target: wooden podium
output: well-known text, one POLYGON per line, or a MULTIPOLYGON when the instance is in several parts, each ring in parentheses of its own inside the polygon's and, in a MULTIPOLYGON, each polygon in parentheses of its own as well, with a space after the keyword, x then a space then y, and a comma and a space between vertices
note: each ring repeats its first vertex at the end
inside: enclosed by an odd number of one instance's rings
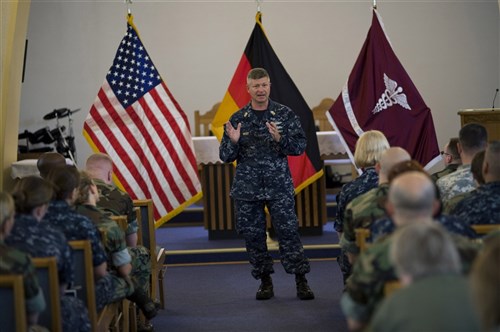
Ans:
POLYGON ((488 140, 491 141, 496 140, 500 140, 500 108, 492 108, 486 109, 464 109, 459 111, 458 114, 460 115, 461 123, 461 127, 467 124, 472 123, 477 123, 481 124, 486 128, 488 135, 488 140))

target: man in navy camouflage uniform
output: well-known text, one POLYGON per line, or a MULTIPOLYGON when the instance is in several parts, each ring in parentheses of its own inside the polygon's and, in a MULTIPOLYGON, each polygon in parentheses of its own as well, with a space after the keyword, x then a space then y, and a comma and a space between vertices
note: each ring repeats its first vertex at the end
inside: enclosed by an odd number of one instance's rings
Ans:
MULTIPOLYGON (((36 176, 29 176, 20 180, 17 184, 12 195, 15 201, 16 207, 15 223, 10 235, 6 239, 6 244, 28 253, 33 257, 56 257, 60 287, 63 291, 74 282, 74 272, 72 252, 63 233, 48 224, 41 221, 46 212, 48 203, 52 196, 52 187, 48 182, 36 176)), ((68 296, 61 292, 61 311, 63 331, 67 332, 80 331, 90 331, 90 323, 87 310, 83 302, 72 296, 68 296)))
POLYGON ((266 225, 265 206, 268 208, 279 243, 281 259, 285 272, 296 275, 297 295, 302 300, 313 299, 314 295, 309 287, 305 276, 310 270, 309 262, 305 255, 298 231, 298 222, 294 205, 294 188, 287 159, 287 155, 301 155, 305 150, 307 141, 299 119, 291 109, 269 99, 270 89, 270 79, 267 71, 261 68, 254 68, 247 75, 247 90, 251 97, 251 102, 231 116, 230 121, 225 124, 225 130, 220 147, 220 159, 227 163, 237 161, 236 172, 230 193, 235 202, 237 222, 236 227, 238 233, 244 236, 254 278, 262 280, 256 295, 257 300, 267 300, 274 296, 272 281, 270 276, 273 272, 273 260, 266 245, 266 225))
POLYGON ((126 230, 126 236, 127 246, 132 247, 137 247, 137 235, 138 227, 136 215, 132 200, 128 193, 124 192, 115 186, 112 181, 113 169, 113 164, 111 158, 107 155, 103 153, 94 153, 86 160, 86 172, 91 176, 99 191, 99 200, 96 205, 114 215, 123 215, 127 216, 127 220, 128 226, 126 230))
POLYGON ((500 224, 500 141, 493 141, 488 144, 485 154, 483 164, 483 176, 485 183, 457 204, 457 205, 450 213, 462 219, 470 225, 481 224, 500 224))

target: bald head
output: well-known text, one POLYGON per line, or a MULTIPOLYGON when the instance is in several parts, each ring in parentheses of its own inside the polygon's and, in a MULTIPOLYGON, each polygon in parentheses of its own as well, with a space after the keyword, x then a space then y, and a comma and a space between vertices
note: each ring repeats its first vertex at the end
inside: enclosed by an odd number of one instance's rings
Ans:
POLYGON ((421 172, 411 171, 397 176, 391 183, 388 196, 388 200, 389 204, 388 209, 396 225, 398 226, 412 222, 421 219, 430 221, 438 204, 435 187, 432 181, 428 175, 421 172))
POLYGON ((404 149, 400 147, 392 147, 382 152, 380 160, 378 164, 379 174, 379 183, 388 183, 388 176, 391 169, 397 164, 401 162, 411 160, 411 157, 408 152, 404 149))
POLYGON ((107 183, 112 183, 112 178, 113 164, 111 158, 107 154, 101 153, 95 153, 88 157, 85 170, 92 178, 99 179, 107 183))
POLYGON ((484 157, 483 166, 483 175, 485 183, 500 181, 500 141, 493 141, 488 144, 484 157))
POLYGON ((37 167, 39 171, 41 177, 45 179, 48 175, 51 170, 58 167, 62 167, 66 166, 66 161, 64 156, 58 153, 54 152, 47 152, 42 154, 37 161, 37 167))

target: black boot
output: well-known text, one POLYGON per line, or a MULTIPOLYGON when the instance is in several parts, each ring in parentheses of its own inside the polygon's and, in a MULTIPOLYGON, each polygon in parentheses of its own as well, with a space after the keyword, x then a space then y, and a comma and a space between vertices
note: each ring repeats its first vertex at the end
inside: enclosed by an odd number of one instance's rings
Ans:
POLYGON ((314 294, 310 288, 308 284, 307 280, 303 274, 296 274, 296 278, 297 296, 302 300, 310 300, 315 298, 314 294))
POLYGON ((256 299, 259 300, 266 300, 270 299, 274 296, 272 280, 270 276, 271 275, 265 275, 261 277, 261 284, 256 294, 256 299))
POLYGON ((137 305, 143 313, 145 317, 149 320, 153 318, 157 315, 158 309, 156 305, 147 295, 141 288, 136 288, 131 295, 127 297, 127 299, 137 304, 137 305))

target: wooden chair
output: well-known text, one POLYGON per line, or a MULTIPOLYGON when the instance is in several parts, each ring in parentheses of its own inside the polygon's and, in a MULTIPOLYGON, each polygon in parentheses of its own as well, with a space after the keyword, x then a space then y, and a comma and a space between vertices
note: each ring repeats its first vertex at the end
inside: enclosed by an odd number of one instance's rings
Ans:
POLYGON ((165 306, 163 282, 166 268, 163 263, 166 255, 164 248, 160 248, 157 252, 154 217, 153 214, 153 201, 150 199, 133 200, 134 207, 138 208, 140 217, 138 219, 138 223, 140 231, 137 235, 141 234, 139 243, 148 249, 151 257, 151 276, 150 289, 152 298, 156 298, 158 294, 162 310, 165 306))
POLYGON ((392 294, 394 292, 402 288, 403 287, 402 283, 398 280, 392 280, 394 281, 389 281, 384 284, 384 296, 388 296, 392 294))
POLYGON ((327 112, 331 107, 334 103, 334 99, 330 98, 323 98, 320 103, 316 106, 312 108, 313 117, 315 121, 315 125, 319 128, 319 131, 333 131, 334 129, 328 119, 326 115, 327 112))
POLYGON ((121 215, 117 216, 115 215, 111 215, 110 218, 111 219, 116 222, 121 229, 122 229, 125 233, 128 227, 127 216, 125 215, 121 215))
POLYGON ((0 305, 2 312, 0 315, 0 330, 21 332, 25 332, 27 329, 27 323, 25 299, 23 280, 23 275, 0 275, 0 305))
POLYGON ((212 134, 210 130, 212 122, 219 107, 221 103, 220 101, 212 106, 211 110, 208 111, 201 116, 199 109, 194 111, 195 119, 195 136, 211 136, 212 134))
POLYGON ((33 257, 32 262, 35 267, 39 284, 44 293, 45 300, 47 305, 45 310, 39 315, 38 324, 47 328, 53 332, 58 332, 62 331, 61 302, 60 289, 57 266, 56 257, 33 257))
POLYGON ((367 241, 368 238, 370 237, 371 233, 369 229, 361 228, 356 228, 355 231, 355 237, 356 245, 360 248, 360 252, 362 252, 367 249, 369 245, 367 241))
POLYGON ((471 228, 479 235, 485 235, 491 232, 496 230, 500 230, 500 224, 478 224, 476 225, 471 225, 471 228))
POLYGON ((95 289, 93 269, 91 244, 89 240, 77 240, 68 242, 73 251, 74 264, 75 268, 75 288, 77 291, 77 297, 83 301, 87 308, 89 313, 89 317, 92 327, 92 331, 129 331, 129 311, 128 309, 129 301, 125 299, 121 301, 106 305, 100 312, 97 312, 95 293, 95 289))

